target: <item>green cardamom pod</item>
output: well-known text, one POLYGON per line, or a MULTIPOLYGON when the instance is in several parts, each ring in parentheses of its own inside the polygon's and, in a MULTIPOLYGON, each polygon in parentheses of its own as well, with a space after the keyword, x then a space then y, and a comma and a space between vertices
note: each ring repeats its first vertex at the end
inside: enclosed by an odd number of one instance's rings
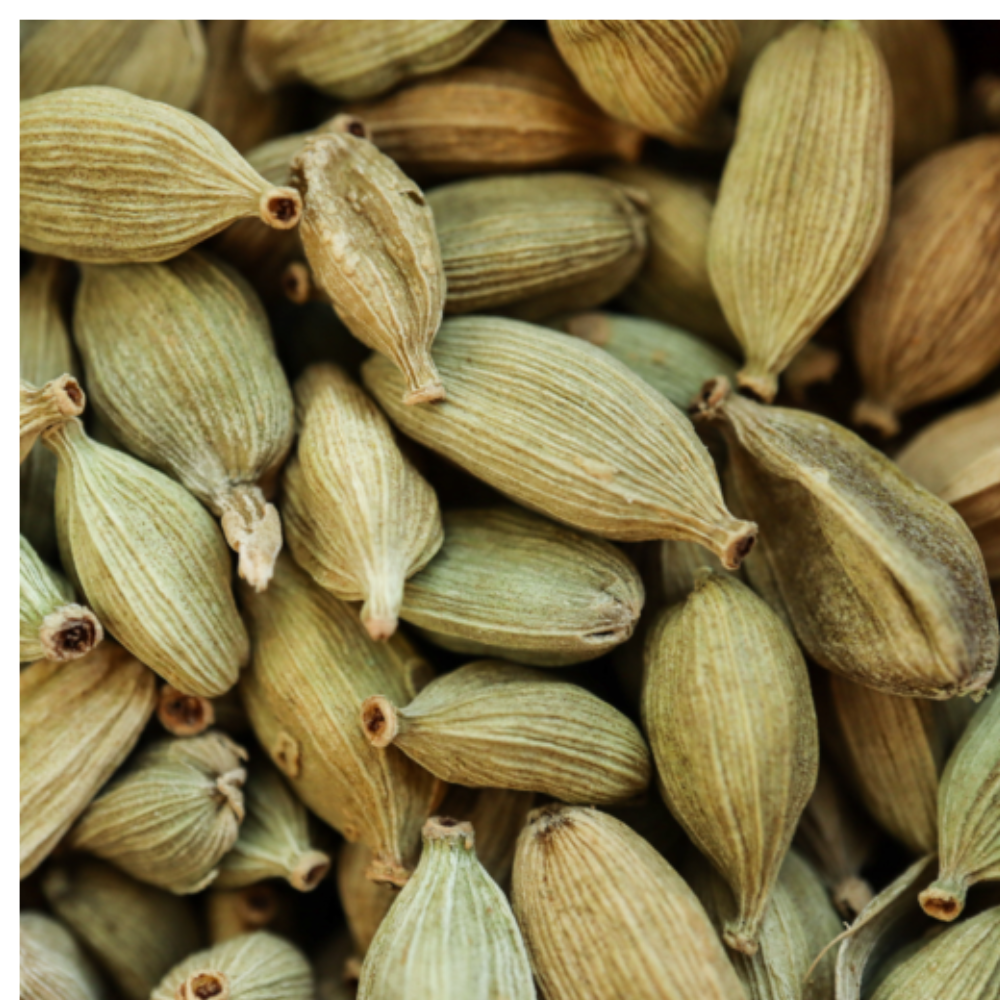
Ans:
POLYGON ((211 732, 189 739, 164 738, 143 750, 124 773, 116 777, 89 806, 67 839, 70 846, 108 861, 140 881, 180 894, 199 892, 217 878, 219 862, 235 843, 244 814, 245 750, 221 733, 211 732))
POLYGON ((670 605, 684 602, 694 589, 703 569, 709 569, 719 572, 725 571, 717 556, 702 547, 691 542, 666 540, 655 544, 658 550, 655 571, 657 575, 656 586, 661 591, 664 605, 670 605))
POLYGON ((477 997, 511 1000, 534 1000, 536 995, 528 955, 508 899, 476 859, 472 824, 435 816, 423 827, 423 849, 418 867, 376 933, 362 968, 357 1000, 400 1000, 416 996, 455 1000, 477 997))
POLYGON ((497 661, 472 662, 431 682, 404 708, 380 694, 365 699, 360 711, 365 734, 375 748, 395 747, 443 781, 470 787, 506 788, 543 793, 566 802, 608 804, 624 801, 643 792, 650 782, 650 753, 637 727, 620 712, 582 687, 552 678, 547 673, 497 661))
POLYGON ((59 544, 64 566, 109 633, 176 688, 186 693, 211 697, 232 688, 248 655, 248 641, 231 592, 231 565, 223 536, 208 512, 184 487, 125 453, 93 442, 76 419, 50 432, 43 440, 60 457, 56 495, 59 544))
POLYGON ((87 956, 73 937, 59 921, 39 912, 28 911, 20 913, 20 1000, 107 1000, 108 995, 96 970, 87 956))
POLYGON ((40 388, 22 379, 20 383, 20 462, 24 463, 40 435, 66 421, 82 414, 86 403, 86 397, 79 383, 73 376, 66 374, 48 382, 40 388))
POLYGON ((794 638, 775 613, 745 585, 731 577, 705 569, 687 601, 667 609, 655 623, 647 642, 641 717, 656 761, 663 798, 696 846, 720 872, 736 896, 737 910, 725 924, 723 937, 730 948, 754 956, 769 898, 801 815, 814 788, 818 766, 818 732, 806 664, 794 638))

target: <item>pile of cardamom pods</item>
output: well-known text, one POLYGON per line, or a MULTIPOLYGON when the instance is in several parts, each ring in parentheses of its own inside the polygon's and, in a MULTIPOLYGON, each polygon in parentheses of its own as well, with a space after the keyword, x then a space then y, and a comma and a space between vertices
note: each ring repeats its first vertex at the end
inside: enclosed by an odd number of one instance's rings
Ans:
POLYGON ((20 25, 20 748, 20 1000, 998 1000, 1000 996, 1000 692, 995 692, 1000 584, 1000 66, 978 63, 955 26, 933 21, 22 21, 20 25))

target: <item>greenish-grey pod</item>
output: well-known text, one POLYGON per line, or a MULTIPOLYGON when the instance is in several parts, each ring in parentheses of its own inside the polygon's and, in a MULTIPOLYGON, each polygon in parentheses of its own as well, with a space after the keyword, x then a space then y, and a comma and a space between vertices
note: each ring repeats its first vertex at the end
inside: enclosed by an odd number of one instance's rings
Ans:
POLYGON ((256 216, 272 228, 287 229, 297 225, 303 207, 297 190, 268 184, 215 129, 185 111, 108 87, 78 87, 37 96, 20 104, 20 242, 27 250, 89 263, 157 262, 174 257, 241 218, 256 216))
POLYGON ((283 510, 289 547, 297 562, 323 587, 343 600, 362 600, 361 618, 373 639, 386 639, 395 632, 406 579, 424 568, 441 546, 444 537, 436 493, 397 446, 390 423, 364 390, 338 366, 324 363, 311 366, 295 383, 299 443, 283 477, 283 510))
POLYGON ((745 993, 700 902, 678 873, 642 838, 623 823, 595 809, 554 805, 534 810, 519 838, 513 876, 513 906, 530 954, 535 975, 547 1000, 665 1000, 745 1000, 745 993))
POLYGON ((571 172, 475 178, 441 186, 429 192, 447 284, 446 313, 492 312, 501 311, 532 320, 545 319, 560 312, 597 307, 615 296, 632 280, 643 261, 647 245, 643 195, 605 178, 571 172))
POLYGON ((313 890, 326 875, 332 863, 329 855, 315 847, 310 832, 309 816, 304 805, 293 793, 282 776, 268 760, 256 761, 250 769, 244 791, 246 815, 235 843, 219 864, 219 874, 213 885, 218 888, 238 888, 270 878, 283 878, 297 890, 307 892, 313 890))
POLYGON ((221 859, 235 843, 244 814, 245 750, 221 733, 211 732, 189 739, 164 738, 143 750, 120 775, 93 801, 69 835, 69 846, 107 860, 138 880, 180 894, 197 893, 215 880, 221 859))
POLYGON ((975 713, 962 738, 952 753, 941 779, 938 798, 938 841, 940 868, 937 880, 921 894, 920 901, 924 911, 940 920, 952 921, 963 911, 969 886, 984 881, 1000 881, 1000 695, 993 693, 975 713))
POLYGON ((156 706, 156 682, 154 674, 119 646, 109 640, 86 657, 69 662, 40 661, 20 673, 20 875, 23 879, 38 867, 131 751, 156 706))
POLYGON ((638 728, 618 710, 577 685, 554 679, 547 673, 497 661, 484 660, 470 663, 429 683, 408 705, 400 706, 381 694, 368 697, 361 706, 361 719, 365 734, 375 748, 395 747, 443 781, 470 787, 502 788, 543 793, 565 802, 606 805, 625 801, 645 791, 652 771, 649 750, 638 728))
POLYGON ((376 355, 361 368, 365 384, 401 430, 523 505, 576 528, 622 542, 671 538, 694 540, 716 553, 727 567, 736 568, 753 544, 757 526, 734 518, 725 507, 713 462, 685 415, 629 369, 597 347, 570 336, 511 319, 473 316, 445 321, 435 343, 435 359, 449 384, 450 398, 432 407, 401 406, 401 380, 390 364, 376 355))
POLYGON ((368 870, 374 859, 373 851, 362 842, 344 842, 340 849, 337 862, 337 889, 353 945, 353 955, 359 960, 364 958, 381 923, 399 895, 398 889, 392 886, 378 883, 368 878, 368 870))
POLYGON ((245 587, 242 601, 253 643, 253 660, 239 685, 256 737, 306 805, 350 841, 363 840, 376 853, 369 877, 401 886, 408 876, 419 844, 420 829, 439 797, 439 781, 395 748, 384 751, 369 746, 358 720, 363 699, 379 693, 406 705, 432 672, 398 631, 388 642, 375 642, 364 627, 356 610, 313 583, 285 554, 278 561, 274 579, 266 594, 256 594, 245 587))
POLYGON ((455 652, 501 658, 537 666, 561 666, 595 659, 630 637, 643 605, 642 581, 629 559, 610 543, 583 535, 517 507, 449 511, 444 514, 444 545, 427 567, 407 581, 400 616, 436 643, 455 652))
POLYGON ((642 706, 643 723, 656 761, 661 791, 669 808, 702 853, 713 863, 733 891, 738 907, 724 927, 724 939, 731 948, 753 956, 772 889, 802 813, 815 785, 818 766, 818 731, 805 661, 792 634, 765 602, 738 580, 706 569, 685 603, 668 608, 655 623, 647 641, 642 706))
POLYGON ((63 565, 106 629, 123 645, 177 689, 187 694, 214 697, 232 688, 249 654, 248 640, 232 596, 230 555, 221 533, 210 514, 183 486, 125 453, 91 441, 78 420, 73 420, 48 433, 43 442, 59 456, 56 497, 58 538, 63 565))
POLYGON ((22 100, 62 89, 92 85, 114 87, 130 93, 185 109, 190 108, 198 96, 205 74, 207 51, 202 27, 197 20, 51 20, 40 22, 22 42, 20 53, 20 96, 22 100))
POLYGON ((63 576, 43 563, 28 541, 20 535, 20 662, 32 662, 39 659, 58 661, 72 660, 89 654, 104 638, 103 627, 94 612, 76 602, 73 587, 63 576))
POLYGON ((23 379, 20 383, 20 462, 24 463, 40 435, 68 420, 81 415, 85 407, 86 397, 77 380, 72 375, 64 374, 39 387, 23 379))
POLYGON ((239 574, 257 589, 265 588, 283 539, 278 511, 264 498, 291 446, 295 426, 292 394, 276 354, 266 313, 251 286, 234 270, 200 253, 190 252, 168 263, 84 267, 74 315, 74 328, 95 409, 129 451, 178 480, 218 517, 230 547, 239 553, 239 574))
POLYGON ((357 1000, 403 1000, 416 996, 455 1000, 533 1000, 536 996, 529 957, 507 898, 476 859, 472 824, 435 816, 423 827, 423 849, 418 867, 376 933, 362 968, 357 1000))
POLYGON ((761 541, 746 570, 752 584, 789 623, 812 660, 853 681, 889 694, 942 699, 984 690, 993 674, 1000 649, 996 613, 981 552, 969 528, 949 505, 913 483, 890 459, 835 422, 806 411, 764 406, 731 392, 723 379, 707 385, 695 419, 719 425, 728 444, 727 497, 735 510, 758 521, 761 541))
POLYGON ((126 1000, 148 1000, 150 993, 168 971, 203 944, 198 915, 191 901, 134 880, 107 863, 93 859, 82 858, 72 863, 49 868, 43 877, 43 890, 47 901, 55 913, 76 935, 111 978, 126 1000))
POLYGON ((276 1000, 314 1000, 314 986, 311 968, 304 955, 293 945, 283 938, 262 931, 241 936, 189 956, 169 972, 152 992, 150 1000, 276 1000))
POLYGON ((20 1000, 106 1000, 108 995, 96 970, 68 930, 58 921, 40 912, 28 911, 20 914, 20 1000))

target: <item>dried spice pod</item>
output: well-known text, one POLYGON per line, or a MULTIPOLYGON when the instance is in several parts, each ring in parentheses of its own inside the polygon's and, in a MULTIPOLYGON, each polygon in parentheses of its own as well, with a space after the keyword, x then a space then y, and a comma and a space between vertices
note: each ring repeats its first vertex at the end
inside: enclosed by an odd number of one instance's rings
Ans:
POLYGON ((94 859, 80 859, 69 866, 65 864, 47 870, 43 880, 45 898, 57 916, 70 928, 107 973, 126 1000, 148 1000, 151 991, 171 968, 202 945, 202 936, 196 911, 191 901, 134 880, 110 865, 94 859))
POLYGON ((254 657, 239 686, 257 738, 307 807, 351 841, 362 840, 376 853, 369 875, 376 880, 403 885, 419 840, 419 831, 439 795, 438 781, 396 749, 381 751, 370 746, 357 720, 362 701, 376 693, 407 704, 431 671, 398 632, 386 644, 372 640, 355 610, 312 582, 287 556, 280 557, 272 585, 264 595, 243 590, 243 604, 253 642, 254 657))
POLYGON ((732 890, 738 906, 725 924, 723 938, 730 947, 747 955, 755 954, 765 910, 800 817, 815 786, 818 763, 818 732, 805 662, 793 636, 767 604, 736 579, 706 569, 685 603, 671 607, 659 617, 647 641, 641 717, 654 754, 664 800, 697 847, 716 867, 732 890))
POLYGON ((305 206, 300 232, 306 255, 319 285, 330 296, 338 316, 359 340, 392 360, 405 376, 407 404, 443 399, 445 392, 431 357, 430 347, 441 321, 446 291, 445 276, 432 212, 418 186, 368 140, 335 130, 309 139, 292 162, 292 183, 301 191, 305 206))
POLYGON ((167 263, 84 268, 73 322, 95 408, 131 453, 172 475, 219 518, 229 546, 239 553, 239 574, 257 589, 265 588, 283 540, 277 509, 266 502, 264 490, 277 475, 295 435, 292 395, 276 354, 266 313, 251 286, 233 269, 193 251, 167 263))
POLYGON ((554 805, 533 811, 519 839, 514 867, 513 904, 541 990, 548 1000, 579 1000, 582 996, 614 1000, 660 1000, 667 996, 681 1000, 736 1000, 745 994, 700 902, 679 875, 647 842, 621 822, 594 809, 554 805))
POLYGON ((980 136, 949 147, 929 157, 908 173, 896 189, 886 238, 851 302, 849 313, 855 359, 864 385, 864 395, 854 409, 854 422, 871 425, 887 436, 899 432, 899 416, 922 404, 956 394, 979 381, 1000 363, 1000 339, 995 335, 1000 322, 1000 136, 980 136))
POLYGON ((22 880, 42 862, 131 751, 153 711, 156 698, 155 677, 144 665, 115 644, 107 641, 87 657, 64 663, 40 661, 20 673, 20 873, 22 880))
POLYGON ((736 98, 742 93, 751 70, 757 59, 770 42, 800 22, 796 20, 736 20, 740 38, 739 50, 728 75, 725 91, 727 98, 736 98))
POLYGON ((597 307, 619 293, 632 280, 643 261, 647 245, 643 196, 635 191, 603 178, 573 172, 476 178, 444 185, 429 193, 428 201, 434 216, 447 285, 446 313, 463 313, 501 310, 526 319, 543 319, 562 311, 597 307))
POLYGON ((629 559, 610 543, 580 534, 521 509, 510 506, 445 512, 443 546, 427 567, 407 581, 400 615, 435 643, 456 652, 496 657, 539 666, 561 666, 595 659, 630 637, 643 605, 643 583, 629 559))
POLYGON ((707 568, 721 573, 725 569, 716 556, 701 546, 685 541, 665 541, 657 543, 658 550, 656 562, 657 582, 658 590, 662 592, 664 606, 684 602, 694 589, 703 569, 707 568))
POLYGON ((549 20, 549 28, 558 49, 586 92, 611 116, 627 122, 656 137, 682 147, 715 147, 725 144, 731 133, 732 124, 716 114, 728 73, 739 51, 740 35, 735 22, 727 20, 549 20))
POLYGON ((40 912, 29 911, 20 913, 20 1000, 106 1000, 108 995, 96 970, 73 937, 60 922, 40 912))
POLYGON ((20 103, 20 244, 28 250, 78 261, 106 264, 162 261, 176 256, 240 218, 255 216, 271 227, 288 230, 297 224, 303 207, 297 190, 269 185, 213 128, 189 113, 108 87, 82 87, 45 94, 20 103))
POLYGON ((82 413, 87 399, 77 380, 71 375, 65 374, 48 382, 40 388, 22 379, 20 383, 20 462, 24 462, 41 434, 82 413))
POLYGON ((892 100, 889 78, 878 49, 856 22, 802 23, 771 43, 755 63, 742 100, 738 135, 724 171, 709 235, 709 273, 723 311, 744 352, 745 364, 739 376, 740 384, 768 403, 775 396, 779 374, 858 282, 877 250, 888 220, 891 179, 892 100))
POLYGON ((245 750, 221 733, 211 732, 189 739, 164 738, 145 748, 117 778, 92 802, 68 837, 69 846, 107 860, 138 880, 180 894, 199 892, 217 878, 219 862, 235 843, 244 814, 245 750))
POLYGON ((314 1000, 314 987, 311 967, 303 954, 286 939, 261 931, 244 935, 191 955, 172 969, 152 992, 150 1000, 257 1000, 314 1000))
POLYGON ((448 320, 437 339, 435 358, 450 385, 451 398, 433 408, 400 406, 401 379, 389 364, 375 355, 361 367, 365 384, 396 425, 404 432, 518 502, 573 527, 616 540, 631 541, 667 538, 695 540, 717 554, 726 566, 736 568, 754 543, 756 526, 733 518, 723 504, 714 466, 685 416, 649 385, 601 349, 575 338, 517 321, 489 316, 448 320))
POLYGON ((503 25, 501 20, 250 20, 243 37, 245 65, 252 79, 265 90, 296 80, 308 83, 330 96, 347 101, 377 96, 406 80, 445 70, 465 60, 503 25))
POLYGON ((215 723, 215 707, 213 701, 202 697, 187 695, 168 684, 164 684, 159 690, 156 711, 158 721, 173 736, 186 737, 199 735, 215 723))
POLYGON ((423 848, 420 863, 377 932, 363 964, 357 1000, 399 1000, 415 996, 433 996, 446 1000, 462 1000, 473 997, 533 1000, 536 996, 529 959, 522 936, 505 895, 477 861, 472 824, 435 816, 423 827, 423 848))
POLYGON ((390 423, 367 394, 340 368, 331 364, 316 364, 307 369, 295 384, 299 441, 283 479, 283 504, 289 547, 297 562, 323 587, 343 600, 362 600, 361 619, 374 639, 386 639, 395 632, 406 579, 421 570, 435 556, 444 538, 436 493, 397 446, 390 423))
POLYGON ((260 930, 271 928, 289 937, 287 900, 279 893, 279 883, 269 881, 233 890, 210 888, 205 897, 205 913, 209 943, 215 945, 260 930))
POLYGON ((746 568, 753 586, 783 615, 812 659, 849 679, 889 694, 941 699, 984 690, 995 668, 1000 642, 993 603, 978 545, 961 518, 945 503, 914 484, 893 462, 837 423, 804 411, 762 406, 730 393, 723 379, 707 385, 694 420, 718 424, 728 442, 727 495, 734 508, 759 522, 761 542, 746 568))
POLYGON ((359 842, 345 842, 340 848, 337 863, 337 885, 339 897, 346 919, 353 945, 353 953, 356 958, 363 959, 381 923, 400 893, 396 887, 377 883, 368 878, 367 872, 374 859, 373 851, 363 843, 359 842))
POLYGON ((380 693, 367 698, 361 706, 361 720, 366 736, 375 748, 395 747, 442 780, 469 787, 500 788, 539 792, 569 803, 610 804, 625 801, 643 792, 650 782, 650 753, 637 727, 619 711, 586 690, 538 671, 497 661, 481 660, 464 666, 431 682, 404 708, 380 693))
POLYGON ((206 510, 182 486, 130 456, 90 440, 77 419, 46 435, 44 443, 60 457, 56 496, 59 542, 64 566, 109 633, 181 692, 208 697, 219 695, 233 686, 249 653, 247 635, 237 612, 231 590, 231 567, 223 536, 206 510))

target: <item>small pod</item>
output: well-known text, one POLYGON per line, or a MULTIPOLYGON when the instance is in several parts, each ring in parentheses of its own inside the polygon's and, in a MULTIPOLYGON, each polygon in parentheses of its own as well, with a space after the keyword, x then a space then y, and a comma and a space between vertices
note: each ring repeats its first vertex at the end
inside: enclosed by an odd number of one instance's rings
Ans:
POLYGON ((40 912, 29 911, 20 913, 20 1000, 107 1000, 108 995, 94 966, 73 937, 60 922, 40 912))
POLYGON ((536 996, 528 954, 507 898, 476 859, 474 831, 470 823, 437 817, 428 820, 423 829, 423 849, 419 865, 375 935, 362 968, 357 1000, 407 1000, 412 997, 434 997, 443 1000, 494 1000, 533 1000, 536 996))
POLYGON ((361 618, 373 639, 386 639, 395 632, 406 579, 425 567, 439 549, 444 538, 436 493, 399 449, 390 424, 366 392, 339 367, 325 363, 311 366, 295 383, 299 441, 283 478, 283 508, 289 545, 295 560, 323 587, 343 600, 362 600, 361 618))
POLYGON ((213 128, 187 112, 109 87, 82 87, 48 93, 20 103, 20 243, 28 250, 83 262, 105 264, 161 261, 174 257, 241 218, 256 216, 272 228, 289 229, 297 225, 303 207, 297 190, 269 185, 213 128))
POLYGON ((539 792, 570 803, 614 804, 641 794, 649 784, 651 767, 649 751, 638 729, 623 714, 581 687, 551 677, 543 672, 496 661, 483 660, 468 664, 431 682, 410 704, 399 708, 382 694, 367 698, 360 709, 364 732, 374 747, 396 747, 443 781, 470 787, 501 788, 539 792))
POLYGON ((40 435, 68 420, 81 415, 86 405, 86 397, 79 383, 73 376, 66 374, 48 382, 40 388, 22 379, 20 383, 20 463, 25 461, 40 435))
POLYGON ((245 750, 219 732, 211 732, 191 739, 165 738, 144 749, 131 763, 89 806, 69 836, 69 846, 107 860, 138 880, 182 895, 200 891, 216 879, 219 862, 235 843, 244 814, 245 750))

